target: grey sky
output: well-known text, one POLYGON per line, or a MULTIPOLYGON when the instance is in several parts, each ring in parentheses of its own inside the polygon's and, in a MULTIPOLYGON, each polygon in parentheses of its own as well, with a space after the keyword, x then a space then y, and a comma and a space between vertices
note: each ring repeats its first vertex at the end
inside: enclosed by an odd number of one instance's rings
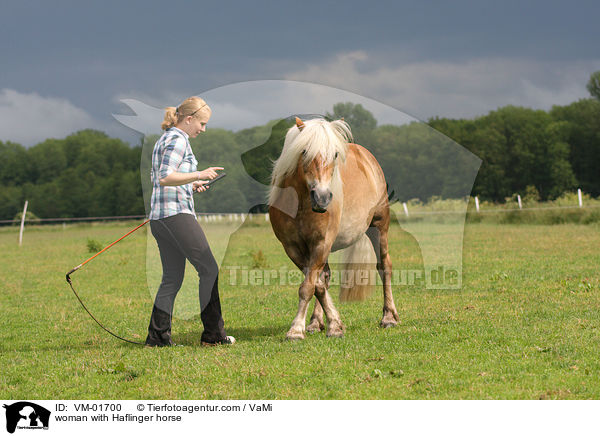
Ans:
MULTIPOLYGON (((173 105, 188 96, 237 82, 268 79, 289 79, 313 82, 351 91, 394 107, 422 119, 434 116, 473 117, 507 104, 547 109, 554 104, 564 104, 588 96, 584 85, 591 72, 600 68, 598 17, 600 10, 598 2, 515 1, 391 2, 207 2, 105 1, 96 3, 69 1, 39 2, 25 1, 4 4, 0 22, 0 49, 3 61, 0 70, 0 140, 13 140, 29 145, 47 137, 62 137, 79 128, 94 127, 135 143, 137 135, 111 118, 111 113, 130 113, 118 100, 131 97, 156 106, 173 105)), ((248 126, 239 118, 225 126, 235 130, 248 126)))

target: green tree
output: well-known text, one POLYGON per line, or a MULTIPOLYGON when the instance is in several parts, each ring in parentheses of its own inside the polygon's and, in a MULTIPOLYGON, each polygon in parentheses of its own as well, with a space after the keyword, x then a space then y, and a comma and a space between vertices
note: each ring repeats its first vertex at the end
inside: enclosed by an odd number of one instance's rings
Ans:
POLYGON ((34 185, 27 185, 27 198, 29 202, 28 210, 32 210, 38 217, 45 217, 43 218, 66 216, 63 211, 59 200, 61 193, 57 182, 55 180, 45 183, 38 183, 34 185))
POLYGON ((48 139, 32 147, 27 150, 28 157, 30 164, 30 181, 33 183, 46 183, 52 181, 62 173, 67 167, 67 158, 64 147, 65 140, 48 139))
POLYGON ((551 115, 543 111, 511 106, 506 106, 474 120, 430 120, 432 127, 441 129, 445 133, 483 159, 483 163, 473 188, 474 192, 486 200, 501 201, 515 193, 523 192, 528 185, 535 186, 543 200, 551 199, 576 186, 576 177, 569 159, 568 126, 564 123, 555 123, 551 115))
MULTIPOLYGON (((473 169, 473 156, 468 153, 460 153, 453 140, 484 160, 472 190, 483 199, 501 202, 517 193, 536 190, 541 200, 551 199, 577 187, 594 196, 600 194, 600 100, 589 98, 564 106, 554 106, 550 112, 507 106, 471 120, 431 119, 428 124, 414 123, 400 126, 386 125, 378 126, 375 117, 359 104, 337 103, 328 117, 343 118, 351 125, 356 142, 366 146, 380 162, 390 186, 398 199, 418 198, 426 200, 433 196, 456 198, 469 190, 471 181, 465 179, 463 169, 473 169)), ((146 137, 143 144, 134 147, 95 130, 82 130, 63 139, 48 139, 28 149, 12 142, 0 142, 0 219, 11 219, 22 209, 24 200, 29 200, 29 210, 41 217, 74 217, 142 214, 148 212, 151 191, 150 166, 153 146, 159 136, 146 137)), ((264 203, 272 163, 280 154, 286 132, 293 124, 291 117, 236 132, 213 128, 191 141, 200 169, 210 166, 224 166, 229 176, 207 192, 195 196, 197 210, 203 212, 247 212, 250 207, 264 203)), ((599 71, 591 77, 600 78, 599 71)))
POLYGON ((25 148, 19 144, 11 142, 10 141, 5 143, 0 140, 0 185, 18 185, 23 183, 29 178, 29 162, 27 158, 27 152, 25 148))
POLYGON ((326 113, 326 116, 331 119, 339 119, 344 118, 351 128, 353 135, 354 142, 364 145, 369 145, 373 140, 373 131, 377 126, 377 121, 370 111, 366 109, 360 104, 356 104, 350 102, 338 103, 333 106, 333 113, 326 113))
POLYGON ((22 212, 24 201, 22 193, 22 188, 19 186, 8 185, 10 186, 0 185, 0 220, 10 220, 20 211, 22 212))
POLYGON ((566 123, 563 128, 565 135, 564 140, 569 146, 569 161, 576 176, 579 186, 583 191, 595 196, 600 196, 600 101, 595 99, 582 99, 569 105, 553 107, 550 113, 554 120, 566 123))
POLYGON ((600 100, 600 71, 595 71, 597 72, 592 73, 589 80, 587 84, 587 89, 591 95, 593 97, 600 100))
POLYGON ((283 148, 285 138, 287 131, 296 124, 290 119, 284 119, 279 121, 269 123, 271 129, 246 129, 236 134, 236 140, 250 146, 255 145, 242 154, 241 158, 244 165, 245 172, 258 181, 266 186, 270 185, 271 178, 272 164, 280 155, 283 148), (252 138, 252 142, 247 142, 248 138, 252 138))

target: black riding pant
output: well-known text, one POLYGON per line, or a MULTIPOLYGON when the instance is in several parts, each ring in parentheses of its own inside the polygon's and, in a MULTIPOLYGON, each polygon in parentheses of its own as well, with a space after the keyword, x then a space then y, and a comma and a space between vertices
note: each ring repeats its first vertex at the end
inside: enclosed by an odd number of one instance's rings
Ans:
POLYGON ((219 299, 218 286, 218 266, 210 249, 208 242, 202 229, 193 215, 183 213, 161 219, 150 221, 151 232, 156 240, 159 248, 163 272, 162 280, 156 296, 148 330, 147 345, 171 345, 171 322, 175 298, 183 282, 186 262, 187 258, 199 274, 199 296, 201 312, 201 318, 204 328, 201 338, 202 342, 218 342, 226 338, 219 299))

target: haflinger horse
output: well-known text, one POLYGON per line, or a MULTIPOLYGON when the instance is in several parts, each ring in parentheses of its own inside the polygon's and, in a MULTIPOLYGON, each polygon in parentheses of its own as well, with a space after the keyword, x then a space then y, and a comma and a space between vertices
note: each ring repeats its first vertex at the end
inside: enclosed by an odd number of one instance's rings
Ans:
MULTIPOLYGON (((350 254, 344 261, 344 272, 358 273, 357 268, 364 264, 365 249, 372 251, 371 245, 375 248, 377 267, 383 283, 383 315, 380 324, 383 328, 397 325, 399 317, 394 303, 391 284, 392 266, 388 248, 388 233, 390 214, 386 182, 381 168, 374 156, 362 146, 351 143, 352 135, 348 124, 343 120, 330 121, 320 118, 303 121, 296 117, 296 124, 287 131, 282 152, 274 164, 269 195, 269 218, 275 234, 282 244, 287 255, 306 276, 299 288, 299 304, 298 311, 286 336, 290 339, 304 339, 305 331, 314 332, 324 330, 323 310, 328 321, 327 336, 340 337, 344 336, 345 328, 328 292, 331 273, 328 261, 330 252, 352 247, 345 252, 350 254), (309 325, 305 328, 308 305, 314 294, 317 299, 309 325)), ((361 286, 365 293, 368 286, 361 286)), ((359 287, 358 281, 354 280, 355 286, 359 287)))

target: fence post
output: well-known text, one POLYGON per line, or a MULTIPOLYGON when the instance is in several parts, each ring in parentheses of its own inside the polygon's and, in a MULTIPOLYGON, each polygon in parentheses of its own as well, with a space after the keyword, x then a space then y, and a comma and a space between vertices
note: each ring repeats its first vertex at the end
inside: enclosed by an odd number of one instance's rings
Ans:
POLYGON ((479 214, 480 209, 479 204, 478 196, 475 196, 475 202, 476 210, 479 214))
POLYGON ((578 197, 579 207, 582 207, 583 206, 582 199, 582 193, 580 188, 578 188, 578 197))
POLYGON ((401 203, 403 204, 403 208, 406 216, 409 217, 409 214, 406 202, 401 203))
POLYGON ((24 227, 25 218, 28 204, 28 203, 27 199, 25 202, 21 220, 20 230, 19 237, 19 246, 23 245, 22 244, 22 239, 24 227))
POLYGON ((519 209, 522 209, 522 202, 521 197, 518 193, 517 196, 517 197, 519 209))

